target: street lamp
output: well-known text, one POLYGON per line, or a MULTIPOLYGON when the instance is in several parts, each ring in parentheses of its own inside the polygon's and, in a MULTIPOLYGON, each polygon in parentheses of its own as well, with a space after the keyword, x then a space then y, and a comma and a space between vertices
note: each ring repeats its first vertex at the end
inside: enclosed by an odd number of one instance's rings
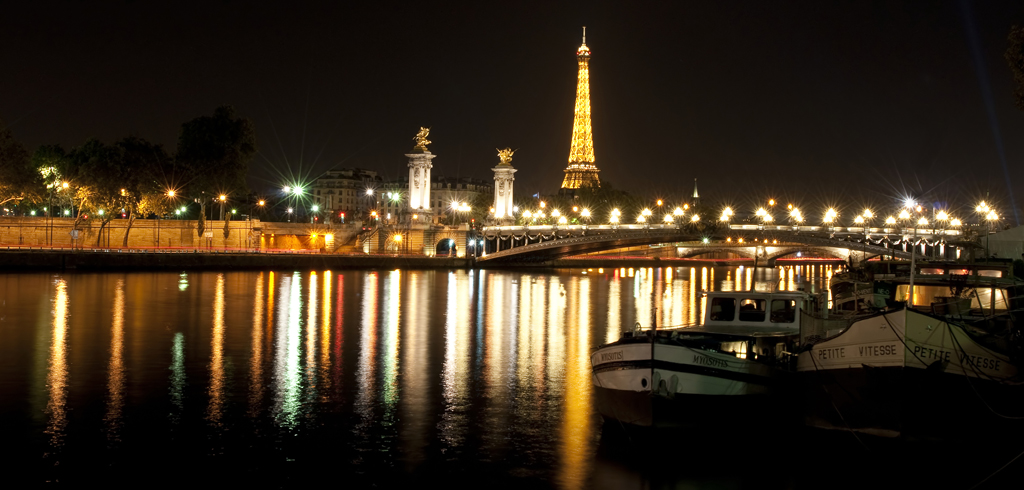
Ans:
POLYGON ((393 235, 392 239, 395 244, 396 253, 403 251, 401 249, 403 240, 403 236, 401 234, 397 233, 393 235))
POLYGON ((987 222, 986 247, 986 262, 989 258, 989 235, 991 234, 991 230, 992 222, 999 219, 997 215, 994 210, 989 210, 985 217, 987 222))
POLYGON ((863 217, 865 238, 867 240, 869 236, 870 226, 871 221, 874 217, 873 213, 869 208, 865 208, 861 215, 862 219, 863 217))
POLYGON ((298 185, 287 185, 283 186, 282 190, 286 198, 286 202, 291 202, 292 209, 297 206, 299 197, 305 192, 302 187, 298 185))
POLYGON ((802 214, 798 208, 794 207, 790 203, 789 208, 789 218, 791 223, 795 223, 794 228, 804 221, 802 214))
POLYGON ((729 222, 734 213, 731 208, 732 207, 725 207, 720 218, 720 221, 725 222, 729 222))
POLYGON ((218 198, 218 199, 220 203, 220 220, 224 221, 224 205, 226 201, 227 196, 223 194, 221 194, 218 198))
POLYGON ((643 223, 649 227, 649 223, 647 223, 648 219, 652 214, 652 210, 645 208, 637 218, 637 223, 643 223))

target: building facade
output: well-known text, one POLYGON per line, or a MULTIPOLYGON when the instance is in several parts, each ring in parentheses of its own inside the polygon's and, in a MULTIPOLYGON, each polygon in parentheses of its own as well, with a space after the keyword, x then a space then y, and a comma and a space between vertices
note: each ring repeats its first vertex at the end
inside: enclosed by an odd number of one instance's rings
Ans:
POLYGON ((483 195, 490 199, 494 192, 493 182, 481 179, 463 177, 456 178, 435 177, 431 179, 428 205, 430 212, 421 214, 410 208, 408 198, 408 178, 386 182, 381 185, 378 191, 380 198, 379 206, 381 219, 388 224, 396 224, 400 222, 413 222, 427 218, 432 224, 446 225, 459 224, 470 220, 466 207, 470 207, 483 195))
POLYGON ((376 171, 356 168, 328 171, 313 181, 310 189, 313 204, 320 206, 321 214, 332 216, 332 221, 336 221, 342 218, 357 219, 367 214, 375 207, 377 198, 374 193, 382 185, 383 181, 376 171), (368 194, 367 190, 374 191, 368 194))

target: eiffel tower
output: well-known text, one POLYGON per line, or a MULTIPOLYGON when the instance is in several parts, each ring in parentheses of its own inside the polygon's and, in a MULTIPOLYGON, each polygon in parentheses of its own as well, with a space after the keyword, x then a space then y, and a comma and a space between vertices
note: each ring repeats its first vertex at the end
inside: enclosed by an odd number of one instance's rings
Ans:
POLYGON ((573 131, 568 166, 565 170, 565 175, 561 188, 561 194, 572 194, 573 190, 586 187, 600 187, 599 171, 594 162, 595 162, 591 124, 591 112, 589 86, 589 66, 590 52, 585 42, 585 25, 583 31, 583 44, 577 49, 578 74, 573 131))

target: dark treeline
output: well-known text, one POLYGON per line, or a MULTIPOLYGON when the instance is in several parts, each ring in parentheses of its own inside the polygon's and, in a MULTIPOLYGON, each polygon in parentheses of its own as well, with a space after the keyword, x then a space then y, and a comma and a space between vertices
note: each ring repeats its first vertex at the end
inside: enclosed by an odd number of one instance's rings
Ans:
POLYGON ((249 119, 237 116, 230 106, 216 108, 212 116, 201 116, 182 124, 175 152, 170 153, 159 145, 136 136, 128 136, 109 145, 94 138, 68 150, 59 145, 43 145, 31 153, 14 138, 10 129, 0 121, 0 203, 22 215, 39 208, 52 216, 55 205, 64 210, 63 216, 75 218, 76 227, 85 219, 98 219, 101 229, 116 217, 128 218, 128 231, 136 218, 171 213, 184 204, 195 203, 200 207, 198 235, 204 234, 206 207, 224 195, 236 202, 249 197, 245 178, 257 149, 254 125, 249 119))

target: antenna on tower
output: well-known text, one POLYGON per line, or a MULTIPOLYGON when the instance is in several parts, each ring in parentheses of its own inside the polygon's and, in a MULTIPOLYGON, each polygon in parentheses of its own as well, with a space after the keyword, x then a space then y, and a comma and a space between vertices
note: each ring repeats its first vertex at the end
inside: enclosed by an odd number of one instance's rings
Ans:
POLYGON ((585 46, 586 30, 586 26, 583 26, 583 43, 585 46))

